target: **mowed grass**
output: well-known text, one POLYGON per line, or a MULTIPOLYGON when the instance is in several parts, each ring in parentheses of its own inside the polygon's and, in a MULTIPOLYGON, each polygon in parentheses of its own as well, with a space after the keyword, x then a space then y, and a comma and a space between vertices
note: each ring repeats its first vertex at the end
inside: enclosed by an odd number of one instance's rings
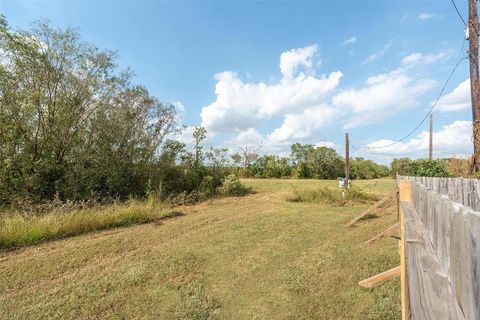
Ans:
MULTIPOLYGON (((343 207, 327 204, 286 202, 293 186, 305 188, 324 186, 334 187, 336 182, 285 180, 243 180, 246 184, 255 188, 258 193, 240 198, 224 198, 181 209, 186 215, 154 223, 93 233, 7 252, 0 253, 0 319, 400 319, 399 280, 394 280, 373 289, 364 289, 358 285, 358 281, 398 265, 399 260, 396 239, 386 239, 372 247, 364 246, 364 242, 396 221, 393 207, 381 210, 376 218, 359 222, 356 227, 348 228, 343 225, 369 206, 364 204, 343 207)), ((381 197, 394 187, 394 180, 385 179, 358 182, 354 183, 381 197)))

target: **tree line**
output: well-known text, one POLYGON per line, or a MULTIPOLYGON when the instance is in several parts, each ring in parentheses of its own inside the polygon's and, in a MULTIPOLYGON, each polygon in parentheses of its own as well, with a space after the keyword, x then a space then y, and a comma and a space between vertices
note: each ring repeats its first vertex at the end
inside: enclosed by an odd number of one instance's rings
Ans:
MULTIPOLYGON (((296 143, 291 146, 291 154, 287 157, 281 157, 274 155, 266 155, 260 156, 251 150, 246 152, 247 148, 241 148, 242 152, 234 154, 232 158, 240 175, 244 177, 263 178, 282 178, 286 177, 310 179, 334 179, 345 176, 345 160, 333 148, 323 147, 317 147, 313 145, 296 143)), ((397 158, 392 161, 389 166, 376 163, 361 157, 349 158, 349 173, 351 179, 372 179, 399 175, 414 176, 449 177, 468 176, 469 161, 465 159, 452 158, 434 159, 421 159, 397 158)))
MULTIPOLYGON (((143 197, 153 192, 163 199, 181 198, 185 201, 197 201, 219 193, 242 194, 245 190, 233 174, 249 177, 273 178, 288 177, 320 179, 334 179, 344 174, 344 161, 334 149, 296 143, 291 146, 291 155, 287 157, 268 155, 259 156, 258 149, 245 147, 231 156, 226 148, 204 148, 206 129, 199 127, 194 130, 191 149, 174 138, 183 129, 174 105, 161 102, 149 93, 145 87, 133 83, 131 70, 120 70, 116 63, 117 53, 100 49, 81 40, 79 33, 73 29, 57 29, 44 22, 37 22, 30 30, 12 30, 0 14, 0 204, 7 205, 22 199, 37 202, 58 198, 62 200, 109 199, 126 199, 130 197, 143 197)), ((353 179, 366 179, 384 177, 396 172, 403 173, 432 173, 419 171, 414 162, 395 160, 391 168, 360 157, 350 161, 350 174, 353 179)))

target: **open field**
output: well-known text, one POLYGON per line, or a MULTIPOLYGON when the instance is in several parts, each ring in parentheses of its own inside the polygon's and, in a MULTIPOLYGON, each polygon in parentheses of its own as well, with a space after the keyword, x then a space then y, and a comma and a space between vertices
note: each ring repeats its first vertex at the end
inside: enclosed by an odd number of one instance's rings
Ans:
MULTIPOLYGON (((291 180, 243 180, 257 190, 256 194, 240 198, 223 198, 180 209, 185 215, 159 222, 89 234, 7 252, 0 253, 0 319, 71 319, 78 318, 101 319, 109 318, 124 319, 400 319, 399 280, 392 281, 374 289, 369 290, 359 287, 358 281, 398 265, 397 240, 387 239, 371 247, 364 246, 363 242, 394 223, 396 219, 393 207, 379 212, 379 216, 347 230, 344 224, 368 206, 364 204, 344 207, 312 203, 294 203, 285 201, 294 184, 299 189, 325 185, 335 186, 335 181, 291 180)), ((393 189, 394 180, 385 179, 354 182, 366 189, 381 195, 393 189)))

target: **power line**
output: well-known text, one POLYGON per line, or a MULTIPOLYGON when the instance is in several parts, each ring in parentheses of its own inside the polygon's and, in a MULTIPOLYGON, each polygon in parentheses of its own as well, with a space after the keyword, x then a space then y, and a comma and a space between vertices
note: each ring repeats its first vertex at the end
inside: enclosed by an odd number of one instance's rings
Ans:
POLYGON ((432 106, 429 111, 416 127, 412 130, 406 135, 400 139, 386 145, 374 147, 366 147, 368 146, 356 148, 352 143, 352 149, 353 147, 356 151, 362 149, 366 149, 370 150, 377 149, 381 149, 389 147, 399 143, 410 137, 425 121, 433 111, 437 105, 445 90, 451 78, 455 72, 462 61, 466 60, 469 56, 464 56, 457 62, 443 86, 440 92, 440 93, 432 106))
POLYGON ((464 26, 468 25, 467 24, 464 19, 463 17, 459 11, 454 0, 451 0, 451 2, 453 5, 459 17, 462 21, 464 26))

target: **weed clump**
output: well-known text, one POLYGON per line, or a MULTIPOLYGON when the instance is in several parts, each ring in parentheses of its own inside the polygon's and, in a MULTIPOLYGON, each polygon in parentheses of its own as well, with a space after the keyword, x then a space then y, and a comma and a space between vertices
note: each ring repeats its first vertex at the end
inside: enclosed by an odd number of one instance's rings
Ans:
POLYGON ((218 191, 220 195, 229 196, 244 196, 250 193, 252 193, 252 189, 242 184, 238 177, 234 174, 230 174, 230 175, 226 177, 222 185, 218 189, 218 191))
POLYGON ((343 189, 340 189, 328 187, 320 187, 315 189, 299 190, 294 187, 292 193, 287 197, 287 201, 294 202, 301 202, 324 203, 340 205, 344 206, 344 205, 360 203, 370 203, 378 200, 378 196, 367 192, 357 187, 352 187, 343 194, 343 189))

